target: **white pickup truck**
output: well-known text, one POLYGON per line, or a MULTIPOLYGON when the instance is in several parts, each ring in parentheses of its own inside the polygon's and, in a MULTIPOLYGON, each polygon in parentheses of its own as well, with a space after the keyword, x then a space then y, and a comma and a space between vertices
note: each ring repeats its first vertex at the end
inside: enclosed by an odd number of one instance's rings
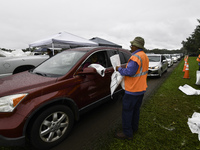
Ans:
POLYGON ((0 57, 0 78, 7 76, 24 71, 31 69, 37 66, 44 61, 50 57, 47 55, 41 55, 27 56, 11 57, 1 57, 1 54, 0 57))

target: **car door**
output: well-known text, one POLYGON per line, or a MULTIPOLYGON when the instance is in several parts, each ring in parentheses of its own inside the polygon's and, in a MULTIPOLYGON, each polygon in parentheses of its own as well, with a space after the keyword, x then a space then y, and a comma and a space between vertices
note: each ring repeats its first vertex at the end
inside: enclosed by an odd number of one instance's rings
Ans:
MULTIPOLYGON (((108 98, 110 99, 111 98, 110 94, 111 94, 110 88, 111 80, 111 76, 114 71, 110 61, 110 57, 116 54, 119 54, 119 51, 107 49, 92 53, 83 63, 80 68, 77 72, 81 72, 81 67, 85 65, 84 64, 88 62, 90 58, 94 54, 98 56, 98 63, 105 67, 105 74, 103 77, 97 73, 96 72, 88 73, 84 73, 82 76, 82 73, 76 73, 75 78, 74 76, 72 84, 76 84, 75 90, 74 91, 72 96, 72 94, 70 95, 74 98, 71 98, 76 100, 77 105, 81 108, 85 108, 86 106, 91 105, 104 100, 108 98)), ((123 62, 123 66, 125 66, 127 62, 131 55, 127 54, 120 53, 120 59, 122 64, 123 62)), ((120 85, 117 90, 121 89, 120 85)))
POLYGON ((168 68, 168 63, 166 57, 162 55, 161 58, 162 56, 162 60, 163 72, 167 70, 168 68))
POLYGON ((93 55, 97 55, 98 59, 98 64, 102 66, 107 70, 105 70, 105 74, 103 77, 96 72, 94 73, 86 73, 83 75, 77 75, 74 80, 77 84, 81 85, 80 86, 76 88, 80 89, 75 91, 80 91, 80 92, 75 94, 74 96, 76 97, 78 105, 81 107, 84 107, 90 104, 90 105, 94 103, 98 102, 107 98, 109 98, 110 92, 111 74, 112 74, 114 70, 111 66, 111 64, 107 54, 106 50, 100 50, 102 51, 95 52, 90 55, 81 66, 80 68, 86 65, 84 64, 88 62, 89 62, 91 58, 93 55))

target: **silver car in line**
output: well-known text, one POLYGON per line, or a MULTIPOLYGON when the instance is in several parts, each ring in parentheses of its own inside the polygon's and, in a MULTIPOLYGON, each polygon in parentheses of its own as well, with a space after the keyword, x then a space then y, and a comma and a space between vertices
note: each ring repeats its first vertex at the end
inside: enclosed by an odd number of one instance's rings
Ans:
POLYGON ((171 54, 164 54, 164 56, 165 56, 168 63, 168 67, 174 66, 173 65, 173 59, 171 54))
POLYGON ((176 54, 172 54, 172 58, 174 63, 177 63, 178 62, 178 58, 176 54))
POLYGON ((148 76, 157 76, 161 77, 164 72, 168 70, 168 63, 165 56, 160 54, 147 54, 147 55, 149 59, 149 63, 148 76))

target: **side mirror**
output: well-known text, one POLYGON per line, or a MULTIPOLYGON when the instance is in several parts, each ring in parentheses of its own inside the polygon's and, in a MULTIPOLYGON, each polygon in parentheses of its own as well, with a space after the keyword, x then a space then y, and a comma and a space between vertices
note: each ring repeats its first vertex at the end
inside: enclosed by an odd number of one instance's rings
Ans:
POLYGON ((77 75, 83 75, 92 74, 96 74, 97 73, 96 69, 91 67, 86 67, 88 68, 83 69, 83 71, 77 73, 77 75))

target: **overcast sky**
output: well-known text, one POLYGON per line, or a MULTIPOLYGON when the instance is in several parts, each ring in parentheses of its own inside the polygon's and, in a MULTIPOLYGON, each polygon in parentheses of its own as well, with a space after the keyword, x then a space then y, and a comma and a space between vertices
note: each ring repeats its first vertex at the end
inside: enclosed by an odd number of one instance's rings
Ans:
POLYGON ((1 7, 0 10, 0 48, 15 49, 26 49, 30 43, 34 42, 58 33, 62 31, 65 31, 90 40, 93 37, 99 37, 123 46, 123 48, 129 49, 130 41, 134 39, 137 36, 142 36, 145 40, 145 47, 148 49, 160 48, 158 49, 180 49, 182 46, 181 42, 189 37, 199 23, 196 19, 200 19, 200 0, 0 0, 1 7))

